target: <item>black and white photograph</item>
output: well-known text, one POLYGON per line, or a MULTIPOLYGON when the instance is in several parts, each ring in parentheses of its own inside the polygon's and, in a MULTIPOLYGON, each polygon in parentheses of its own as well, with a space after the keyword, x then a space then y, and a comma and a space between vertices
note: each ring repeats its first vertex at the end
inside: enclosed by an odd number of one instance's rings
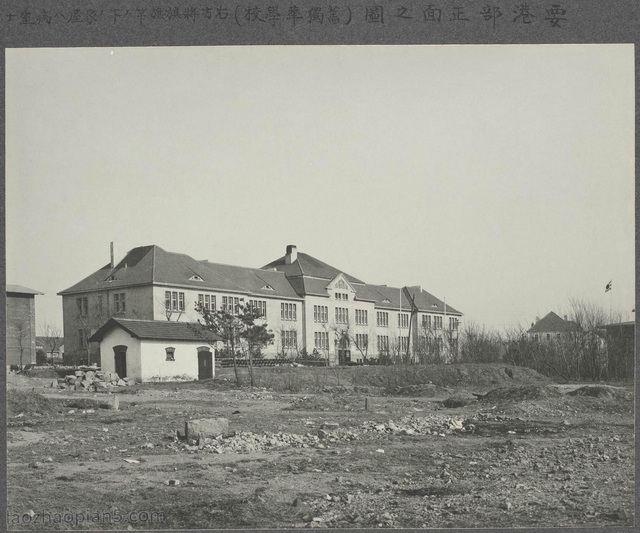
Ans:
POLYGON ((634 43, 548 44, 475 44, 18 47, 5 49, 6 413, 7 529, 14 530, 376 529, 605 527, 634 525, 635 506, 635 56, 634 43))

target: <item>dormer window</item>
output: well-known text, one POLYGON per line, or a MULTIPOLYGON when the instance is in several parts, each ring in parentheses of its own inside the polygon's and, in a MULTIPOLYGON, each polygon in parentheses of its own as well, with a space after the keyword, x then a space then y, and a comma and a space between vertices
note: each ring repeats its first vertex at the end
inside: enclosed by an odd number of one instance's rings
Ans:
POLYGON ((191 281, 197 281, 201 282, 204 281, 201 277, 197 275, 194 275, 188 279, 191 281))
POLYGON ((275 290, 268 284, 264 286, 260 289, 263 290, 267 290, 271 291, 275 290))

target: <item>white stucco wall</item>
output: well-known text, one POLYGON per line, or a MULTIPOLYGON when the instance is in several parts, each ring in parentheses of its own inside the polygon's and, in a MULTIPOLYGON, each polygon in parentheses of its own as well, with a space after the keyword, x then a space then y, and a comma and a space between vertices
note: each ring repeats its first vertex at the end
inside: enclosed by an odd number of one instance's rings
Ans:
MULTIPOLYGON (((142 376, 143 381, 163 380, 198 379, 198 347, 204 346, 202 341, 185 342, 173 341, 142 341, 141 346, 142 376), (174 361, 166 361, 166 347, 175 347, 174 361)), ((212 354, 213 371, 215 377, 215 350, 209 347, 212 354)))
POLYGON ((115 372, 115 357, 113 347, 120 345, 127 346, 126 359, 127 373, 127 377, 138 379, 142 379, 142 374, 140 357, 141 349, 141 342, 122 329, 118 328, 113 328, 104 338, 100 344, 101 368, 107 372, 115 372))

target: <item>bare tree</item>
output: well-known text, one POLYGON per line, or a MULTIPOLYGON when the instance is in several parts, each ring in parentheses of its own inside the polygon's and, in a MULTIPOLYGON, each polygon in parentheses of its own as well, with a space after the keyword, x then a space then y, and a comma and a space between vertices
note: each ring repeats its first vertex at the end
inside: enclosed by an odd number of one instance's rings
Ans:
POLYGON ((42 338, 43 347, 45 354, 50 354, 52 364, 55 368, 55 358, 54 354, 59 350, 63 343, 63 337, 61 328, 47 322, 41 326, 39 333, 42 338))

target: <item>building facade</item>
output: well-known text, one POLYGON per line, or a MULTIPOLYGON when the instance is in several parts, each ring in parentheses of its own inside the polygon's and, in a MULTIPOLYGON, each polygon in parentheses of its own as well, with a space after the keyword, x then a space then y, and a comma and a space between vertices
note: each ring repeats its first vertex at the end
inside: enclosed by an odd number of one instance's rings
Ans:
POLYGON ((36 364, 36 351, 35 302, 35 296, 43 293, 23 286, 6 284, 6 366, 22 366, 36 364))
POLYGON ((287 246, 285 255, 260 268, 241 267, 196 260, 184 254, 168 252, 156 245, 133 248, 117 265, 113 261, 73 286, 59 293, 63 299, 65 354, 81 361, 98 362, 99 346, 89 341, 91 336, 111 318, 163 321, 195 322, 198 318, 196 304, 210 309, 236 311, 240 305, 250 305, 259 310, 274 336, 274 343, 263 350, 264 357, 314 357, 324 359, 330 364, 347 364, 385 357, 416 361, 423 344, 439 350, 455 349, 461 313, 417 286, 395 287, 368 284, 309 255, 298 252, 294 245, 287 246))

